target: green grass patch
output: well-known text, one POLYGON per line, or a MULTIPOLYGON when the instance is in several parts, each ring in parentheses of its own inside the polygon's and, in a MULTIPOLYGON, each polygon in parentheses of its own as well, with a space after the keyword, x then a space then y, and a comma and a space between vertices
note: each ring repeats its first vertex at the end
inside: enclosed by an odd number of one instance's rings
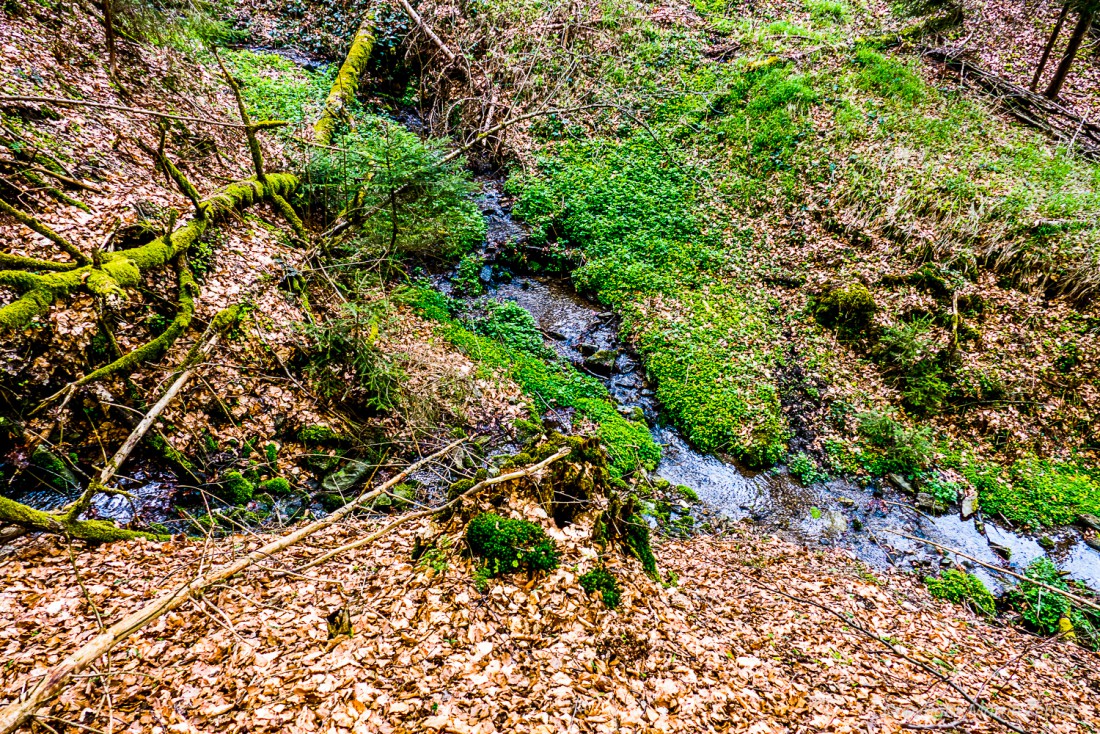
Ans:
POLYGON ((1032 457, 1016 460, 1007 473, 1007 479, 1001 479, 1001 473, 987 467, 981 477, 984 486, 980 486, 979 501, 984 511, 992 516, 1000 514, 1011 521, 1034 527, 1047 527, 1074 523, 1080 514, 1100 514, 1100 473, 1095 469, 1086 469, 1070 462, 1041 460, 1032 457))

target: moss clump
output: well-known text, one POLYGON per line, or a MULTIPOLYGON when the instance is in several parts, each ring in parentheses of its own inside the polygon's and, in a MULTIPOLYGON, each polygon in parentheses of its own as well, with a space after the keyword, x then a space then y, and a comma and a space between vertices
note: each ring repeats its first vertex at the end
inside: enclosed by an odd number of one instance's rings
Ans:
POLYGON ((685 500, 691 503, 699 503, 700 499, 697 493, 691 488, 685 485, 677 485, 675 488, 676 492, 685 500))
POLYGON ((554 541, 548 537, 541 527, 529 521, 505 518, 494 513, 482 513, 471 520, 466 531, 466 539, 472 552, 486 561, 484 568, 490 576, 523 571, 529 573, 552 570, 558 567, 560 559, 554 541))
POLYGON ((849 285, 831 288, 819 294, 811 301, 810 308, 816 320, 823 325, 853 334, 865 331, 878 309, 873 296, 866 286, 859 283, 854 283, 849 285))
POLYGON ((267 493, 273 496, 278 496, 287 495, 292 493, 292 488, 289 481, 283 477, 277 476, 260 483, 258 487, 259 491, 267 493))
POLYGON ((980 579, 970 574, 953 569, 945 569, 939 577, 926 577, 925 582, 932 596, 941 599, 947 600, 957 604, 966 604, 978 612, 988 616, 995 615, 995 599, 980 579))
POLYGON ((650 530, 648 525, 640 515, 634 514, 628 520, 625 527, 624 544, 633 556, 640 560, 647 575, 654 579, 659 579, 658 571, 655 557, 652 551, 650 540, 650 530))
POLYGON ((40 444, 32 454, 31 461, 36 471, 36 475, 50 486, 59 491, 66 492, 78 490, 79 486, 75 476, 63 460, 40 444))
POLYGON ((473 487, 477 482, 472 478, 466 478, 458 481, 450 485, 448 489, 447 496, 449 500, 453 500, 473 487))
POLYGON ((579 578, 580 586, 589 594, 599 591, 606 606, 611 609, 617 608, 621 599, 621 590, 616 578, 603 567, 598 567, 586 573, 579 578))
POLYGON ((298 431, 298 440, 302 443, 309 446, 313 446, 337 443, 342 441, 343 437, 327 425, 313 425, 304 427, 298 431))
POLYGON ((371 503, 371 508, 376 510, 401 511, 409 507, 416 497, 416 488, 407 483, 402 483, 392 489, 389 493, 381 495, 371 503))
POLYGON ((224 476, 217 494, 228 503, 235 505, 244 505, 252 499, 255 489, 255 485, 236 470, 229 472, 224 476))
POLYGON ((507 471, 515 468, 528 466, 535 463, 535 459, 527 452, 520 452, 505 460, 500 467, 501 471, 507 471))

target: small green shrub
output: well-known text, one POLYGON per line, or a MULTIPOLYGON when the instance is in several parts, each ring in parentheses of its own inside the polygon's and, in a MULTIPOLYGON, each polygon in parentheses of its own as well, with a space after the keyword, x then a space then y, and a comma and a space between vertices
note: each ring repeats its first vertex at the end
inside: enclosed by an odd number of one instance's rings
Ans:
POLYGON ((924 489, 929 492, 938 504, 948 506, 957 502, 962 493, 962 486, 957 482, 945 480, 938 474, 934 474, 924 480, 923 485, 924 489))
POLYGON ((866 331, 877 311, 877 306, 873 296, 866 286, 860 283, 846 285, 828 289, 817 295, 810 301, 810 308, 816 320, 824 326, 836 329, 849 336, 856 336, 866 331))
POLYGON ((544 344, 544 338, 533 316, 527 310, 512 302, 492 303, 487 316, 474 322, 473 329, 476 333, 492 338, 508 347, 521 350, 544 359, 553 359, 555 353, 544 344))
POLYGON ((284 477, 277 476, 260 483, 257 489, 261 492, 265 492, 273 496, 280 496, 287 495, 292 493, 292 488, 290 482, 284 477))
POLYGON ((907 428, 886 414, 872 411, 858 416, 858 432, 876 450, 867 468, 874 474, 896 473, 911 476, 918 474, 929 462, 933 452, 930 427, 907 428))
POLYGON ((906 406, 918 413, 927 415, 939 412, 950 390, 949 385, 941 378, 942 370, 938 361, 939 349, 932 333, 931 318, 923 317, 884 328, 875 354, 895 376, 906 406))
POLYGON ((980 579, 970 574, 954 569, 944 569, 939 577, 926 577, 925 582, 932 596, 938 598, 947 600, 957 604, 966 604, 976 611, 987 616, 994 616, 996 609, 995 599, 980 579))
MULTIPOLYGON (((1095 648, 1100 641, 1100 613, 1076 608, 1067 597, 1050 591, 1028 581, 1022 581, 1007 593, 1007 599, 1010 605, 1020 613, 1024 622, 1034 630, 1047 634, 1060 632, 1059 620, 1065 617, 1069 619, 1079 640, 1095 648)), ((1025 575, 1030 579, 1064 591, 1072 591, 1070 587, 1057 568, 1049 559, 1044 556, 1036 559, 1027 568, 1025 575)))
POLYGON ((580 577, 579 582, 582 588, 589 594, 599 591, 605 605, 611 609, 617 608, 621 599, 621 590, 616 578, 602 566, 591 570, 580 577))
POLYGON ((223 478, 217 494, 228 503, 235 505, 244 505, 252 499, 255 489, 254 484, 243 476, 241 472, 235 470, 227 473, 223 478))
POLYGON ((795 477, 803 484, 807 485, 828 480, 828 474, 817 466, 813 458, 804 452, 800 452, 790 456, 788 460, 788 469, 791 475, 795 477))
POLYGON ((452 281, 452 286, 455 294, 462 296, 476 296, 485 292, 485 288, 480 278, 480 274, 484 264, 483 260, 474 253, 468 253, 461 258, 452 281))
POLYGON ((529 521, 505 518, 494 513, 481 513, 470 521, 466 531, 466 539, 472 552, 484 560, 486 569, 492 577, 506 573, 548 571, 558 567, 560 558, 554 542, 541 527, 529 521))
POLYGON ((388 411, 396 407, 400 399, 402 375, 381 350, 378 345, 380 316, 374 308, 351 302, 340 304, 338 314, 324 321, 305 324, 302 328, 309 342, 306 372, 326 397, 374 411, 388 411))

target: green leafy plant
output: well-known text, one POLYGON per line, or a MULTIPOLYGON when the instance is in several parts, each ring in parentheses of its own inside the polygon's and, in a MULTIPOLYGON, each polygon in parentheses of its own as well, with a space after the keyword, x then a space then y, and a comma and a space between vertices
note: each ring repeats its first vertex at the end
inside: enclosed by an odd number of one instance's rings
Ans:
POLYGON ((554 542, 540 526, 525 520, 505 518, 494 513, 481 513, 471 520, 466 529, 466 539, 472 552, 483 560, 490 577, 507 573, 549 571, 559 566, 559 555, 554 542))
POLYGON ((1021 613, 1022 620, 1034 630, 1047 634, 1053 634, 1062 630, 1060 620, 1068 619, 1078 640, 1095 648, 1100 642, 1100 613, 1075 607, 1069 598, 1031 582, 1040 582, 1056 589, 1071 591, 1071 587, 1051 561, 1044 556, 1031 562, 1024 573, 1030 581, 1023 581, 1007 593, 1008 604, 1021 613))
POLYGON ((492 303, 487 316, 472 323, 475 332, 494 339, 506 346, 524 351, 537 357, 550 360, 554 358, 554 351, 545 345, 543 336, 534 318, 527 310, 512 302, 492 303))
POLYGON ((605 568, 601 566, 590 570, 579 578, 579 583, 586 593, 591 594, 596 591, 600 592, 604 604, 611 609, 617 608, 621 599, 621 590, 617 579, 605 568))
POLYGON ((796 477, 800 482, 806 485, 829 480, 828 473, 820 469, 812 457, 803 452, 799 452, 792 455, 788 458, 788 469, 792 476, 796 477))
POLYGON ((938 598, 947 600, 957 604, 966 604, 976 611, 987 616, 993 616, 996 611, 996 601, 980 579, 970 574, 954 569, 944 569, 938 577, 926 577, 925 582, 932 596, 938 598))
POLYGON ((461 258, 452 281, 453 288, 456 295, 465 296, 475 296, 484 293, 485 288, 479 276, 484 265, 483 260, 477 255, 473 253, 468 253, 461 258))

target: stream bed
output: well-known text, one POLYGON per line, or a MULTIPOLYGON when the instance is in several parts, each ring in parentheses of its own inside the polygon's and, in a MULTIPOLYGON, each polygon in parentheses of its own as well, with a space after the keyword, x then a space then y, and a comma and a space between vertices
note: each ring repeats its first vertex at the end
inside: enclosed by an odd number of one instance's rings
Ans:
MULTIPOLYGON (((513 302, 532 314, 550 348, 579 370, 600 379, 625 415, 644 416, 663 455, 655 476, 696 491, 707 512, 732 521, 749 522, 809 545, 845 548, 871 567, 933 572, 940 566, 941 554, 927 544, 901 537, 898 533, 923 538, 959 550, 991 564, 1021 572, 1033 559, 1045 554, 1068 575, 1100 591, 1100 551, 1088 546, 1076 528, 1063 528, 1045 533, 1055 544, 1049 551, 1040 546, 1037 537, 1013 531, 987 519, 962 520, 957 511, 934 517, 916 510, 912 498, 885 482, 875 482, 866 489, 842 479, 804 486, 782 467, 763 472, 748 472, 731 460, 696 452, 674 427, 663 423, 660 408, 638 357, 620 342, 615 315, 578 295, 568 280, 512 274, 490 267, 504 243, 521 241, 525 232, 510 216, 509 202, 499 181, 485 181, 479 201, 488 226, 481 277, 487 294, 466 300, 475 306, 479 301, 513 302)), ((964 559, 959 560, 995 591, 1004 587, 1002 577, 964 559)), ((453 295, 449 274, 435 277, 435 286, 447 295, 453 295)))

